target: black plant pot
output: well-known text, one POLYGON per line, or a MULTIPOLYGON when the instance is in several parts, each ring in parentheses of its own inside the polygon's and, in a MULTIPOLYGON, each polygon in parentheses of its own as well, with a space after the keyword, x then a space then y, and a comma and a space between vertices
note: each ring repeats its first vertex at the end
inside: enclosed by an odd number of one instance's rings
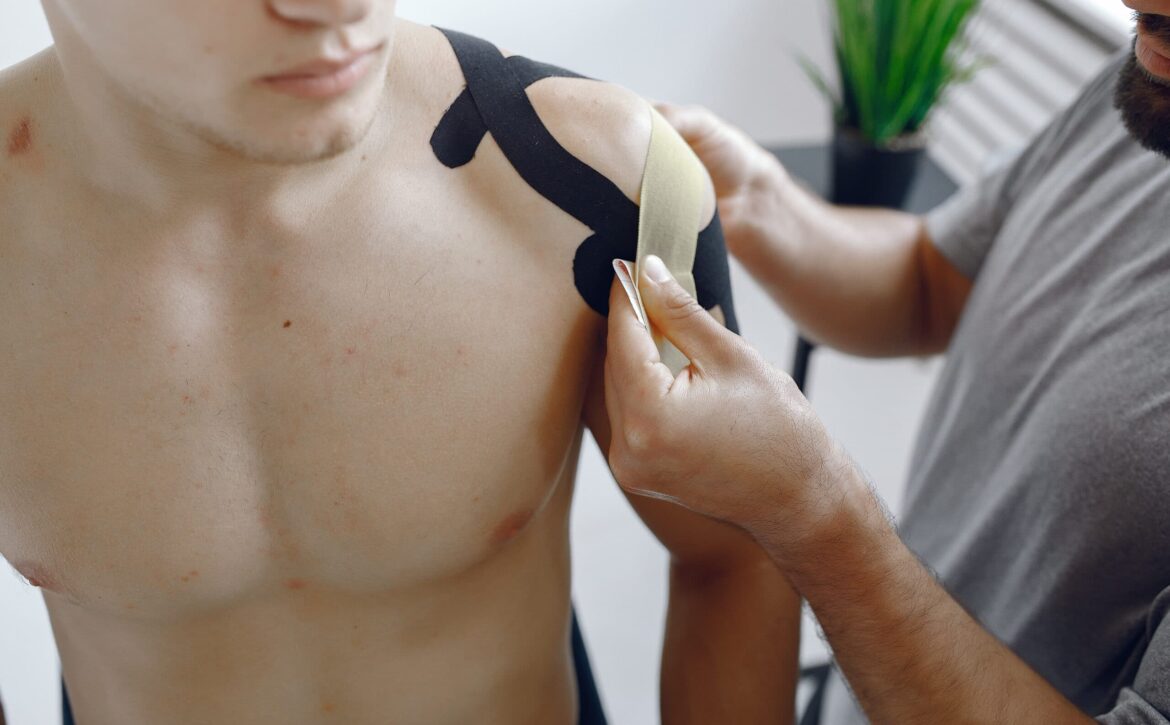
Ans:
POLYGON ((879 147, 861 136, 856 130, 837 127, 834 133, 831 153, 832 165, 830 201, 844 205, 900 208, 904 205, 925 153, 925 148, 920 139, 901 140, 887 147, 879 147))
MULTIPOLYGON (((921 138, 902 139, 886 147, 877 147, 855 130, 837 126, 835 130, 831 150, 831 168, 829 201, 840 205, 903 208, 925 154, 925 148, 921 138)), ((799 335, 794 355, 792 377, 800 389, 807 392, 808 372, 810 357, 816 345, 799 335)))

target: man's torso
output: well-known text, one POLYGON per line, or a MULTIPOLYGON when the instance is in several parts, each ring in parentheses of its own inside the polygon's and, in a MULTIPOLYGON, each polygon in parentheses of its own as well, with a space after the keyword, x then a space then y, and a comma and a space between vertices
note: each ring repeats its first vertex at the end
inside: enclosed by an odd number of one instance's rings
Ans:
MULTIPOLYGON (((519 180, 490 138, 467 169, 450 170, 436 161, 427 141, 440 115, 462 87, 459 71, 437 31, 415 28, 400 33, 402 71, 418 102, 395 108, 394 140, 327 204, 226 215, 194 208, 148 219, 98 191, 72 184, 61 150, 37 143, 0 161, 0 437, 0 553, 44 590, 75 708, 84 722, 322 722, 568 722, 575 711, 568 649, 568 511, 586 393, 597 365, 603 319, 587 307, 572 285, 572 253, 588 231, 519 180)), ((28 115, 37 123, 37 94, 29 93, 28 115)))

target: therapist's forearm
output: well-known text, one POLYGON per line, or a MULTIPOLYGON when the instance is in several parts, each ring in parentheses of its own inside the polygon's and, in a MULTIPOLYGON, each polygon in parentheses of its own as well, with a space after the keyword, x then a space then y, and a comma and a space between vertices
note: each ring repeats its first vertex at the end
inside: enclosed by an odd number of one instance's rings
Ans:
POLYGON ((727 236, 732 253, 806 334, 816 341, 852 354, 871 356, 917 355, 941 351, 949 338, 949 331, 934 329, 928 275, 921 255, 931 250, 921 218, 898 211, 839 207, 828 204, 794 182, 777 163, 765 167, 752 184, 743 216, 745 233, 727 236))
POLYGON ((790 585, 768 560, 762 557, 759 563, 731 568, 694 567, 676 563, 671 570, 670 597, 661 671, 661 720, 664 725, 706 725, 712 723, 734 723, 746 725, 782 725, 794 721, 800 622, 800 601, 790 585))
POLYGON ((1010 650, 986 631, 943 589, 899 539, 880 506, 862 482, 855 481, 853 494, 818 539, 822 543, 808 544, 798 556, 791 547, 771 548, 799 591, 808 600, 832 648, 838 664, 868 717, 875 723, 984 723, 1093 722, 1010 650))

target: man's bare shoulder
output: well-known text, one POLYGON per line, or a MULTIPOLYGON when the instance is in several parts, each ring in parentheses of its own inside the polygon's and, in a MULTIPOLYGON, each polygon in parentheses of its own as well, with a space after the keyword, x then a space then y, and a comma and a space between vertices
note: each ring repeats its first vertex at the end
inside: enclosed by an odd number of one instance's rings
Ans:
POLYGON ((0 157, 9 161, 32 147, 26 132, 20 132, 21 121, 28 121, 47 105, 58 71, 52 47, 46 49, 9 67, 0 69, 0 129, 4 137, 4 152, 0 157))
POLYGON ((14 198, 16 179, 18 175, 18 158, 31 150, 31 121, 28 108, 31 93, 29 68, 33 62, 31 58, 14 65, 0 70, 0 220, 5 220, 0 225, 0 253, 12 243, 11 237, 16 227, 15 216, 19 207, 14 198))
POLYGON ((15 65, 0 69, 0 213, 8 210, 5 203, 9 196, 8 190, 12 180, 14 159, 28 143, 29 130, 26 118, 27 114, 23 109, 27 104, 27 95, 24 66, 28 64, 29 59, 15 65))
POLYGON ((53 50, 47 49, 12 66, 0 70, 0 218, 12 219, 17 210, 15 200, 20 190, 38 177, 43 165, 43 155, 41 134, 51 93, 49 89, 55 69, 53 50))
MULTIPOLYGON (((634 92, 618 84, 588 79, 553 77, 540 81, 529 88, 530 100, 550 132, 566 150, 608 178, 631 200, 638 201, 651 133, 652 120, 649 102, 634 92)), ((703 216, 706 220, 714 213, 715 199, 713 188, 708 179, 703 216)))
POLYGON ((402 98, 407 98, 421 117, 436 123, 463 88, 463 79, 457 59, 443 35, 437 28, 399 18, 396 22, 393 56, 388 68, 388 81, 402 98))
POLYGON ((611 180, 632 200, 638 200, 641 178, 651 131, 651 119, 648 103, 633 92, 619 85, 589 79, 552 77, 539 81, 529 88, 530 100, 547 128, 566 150, 611 180))
MULTIPOLYGON (((637 201, 651 133, 650 103, 636 93, 618 84, 582 77, 562 76, 555 73, 530 83, 525 90, 542 123, 565 150, 610 180, 632 201, 637 201)), ((427 69, 415 98, 427 98, 431 105, 437 101, 445 111, 465 84, 459 65, 449 43, 438 29, 402 22, 404 35, 410 38, 408 55, 411 67, 427 69)), ((501 47, 500 51, 504 56, 521 55, 542 64, 544 59, 527 56, 522 50, 501 47)), ((708 202, 713 213, 714 206, 713 191, 708 202)))
MULTIPOLYGON (((542 122, 565 149, 613 181, 631 199, 636 201, 651 128, 648 103, 634 93, 618 85, 591 79, 553 76, 538 80, 526 88, 529 98, 542 122)), ((466 85, 457 58, 442 30, 399 19, 395 53, 399 69, 407 71, 398 80, 416 106, 420 106, 424 116, 438 120, 466 85)), ((500 52, 507 56, 517 54, 501 47, 500 52)))

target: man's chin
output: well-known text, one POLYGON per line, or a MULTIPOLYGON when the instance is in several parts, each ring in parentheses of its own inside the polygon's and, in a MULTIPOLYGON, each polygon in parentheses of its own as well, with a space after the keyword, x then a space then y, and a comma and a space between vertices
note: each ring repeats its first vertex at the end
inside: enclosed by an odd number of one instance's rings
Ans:
POLYGON ((1129 133, 1141 146, 1170 159, 1170 84, 1153 76, 1140 65, 1135 54, 1131 53, 1119 75, 1114 95, 1114 105, 1118 110, 1129 133))
POLYGON ((277 165, 301 165, 324 161, 337 157, 351 150, 361 141, 361 137, 356 137, 349 135, 338 135, 316 143, 290 143, 286 145, 266 145, 238 146, 232 150, 238 155, 248 160, 259 163, 277 165))
POLYGON ((241 161, 278 165, 298 165, 324 161, 342 155, 358 146, 371 132, 380 113, 379 105, 373 102, 352 105, 344 109, 323 109, 315 114, 304 114, 297 118, 265 109, 263 113, 251 113, 217 124, 188 123, 188 128, 209 145, 241 161), (284 121, 274 123, 273 117, 284 121))
POLYGON ((369 132, 372 122, 360 127, 335 130, 317 135, 308 134, 287 139, 261 138, 248 139, 217 137, 209 138, 212 144, 240 159, 262 164, 283 165, 299 165, 325 161, 339 156, 355 148, 369 132))

